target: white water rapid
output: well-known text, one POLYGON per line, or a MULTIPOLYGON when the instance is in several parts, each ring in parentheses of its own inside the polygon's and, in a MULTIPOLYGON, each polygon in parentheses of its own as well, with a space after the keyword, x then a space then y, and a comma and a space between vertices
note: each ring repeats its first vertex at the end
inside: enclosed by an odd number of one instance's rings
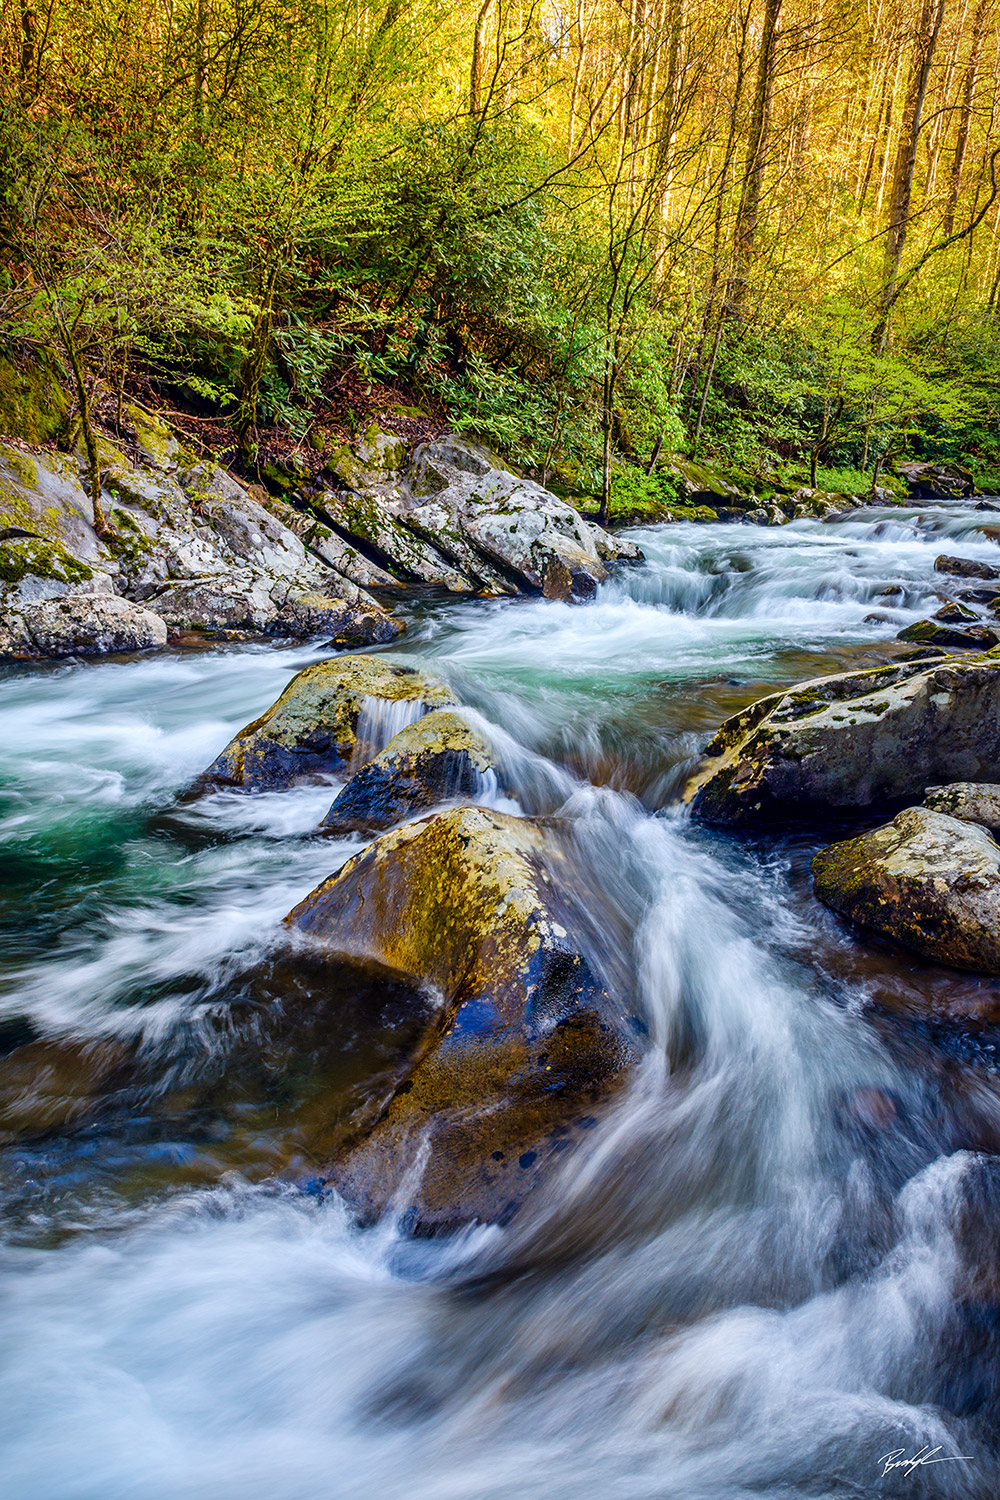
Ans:
MULTIPOLYGON (((998 1492, 998 1265, 970 1274, 969 1243, 996 1243, 999 1200, 986 1151, 1000 1151, 1000 1083, 991 1013, 1000 987, 948 974, 851 933, 812 899, 807 867, 822 833, 737 841, 694 825, 675 805, 684 770, 724 716, 779 684, 892 657, 898 629, 938 608, 938 552, 997 562, 999 549, 977 529, 996 517, 960 505, 862 513, 779 528, 673 525, 634 533, 649 558, 579 607, 541 600, 413 605, 408 634, 389 654, 436 671, 493 729, 524 811, 561 814, 596 921, 610 934, 649 1031, 652 1050, 590 1155, 573 1155, 546 1195, 509 1226, 414 1242, 389 1221, 360 1231, 333 1192, 315 1193, 302 1143, 318 1116, 348 1110, 354 1089, 408 1044, 404 998, 348 995, 321 1016, 282 1004, 281 917, 360 845, 313 836, 337 789, 331 784, 251 797, 228 791, 186 796, 195 775, 323 649, 259 645, 6 671, 0 677, 0 922, 0 1205, 0 1495, 15 1500, 813 1500, 877 1496, 994 1500, 998 1492), (140 1093, 121 1084, 115 1058, 138 1045, 150 1080, 140 1093), (97 1094, 100 1110, 76 1115, 65 1099, 97 1094), (943 1462, 886 1467, 920 1449, 943 1462)), ((372 714, 366 732, 374 745, 403 725, 372 714)), ((482 799, 513 811, 489 782, 482 799)))

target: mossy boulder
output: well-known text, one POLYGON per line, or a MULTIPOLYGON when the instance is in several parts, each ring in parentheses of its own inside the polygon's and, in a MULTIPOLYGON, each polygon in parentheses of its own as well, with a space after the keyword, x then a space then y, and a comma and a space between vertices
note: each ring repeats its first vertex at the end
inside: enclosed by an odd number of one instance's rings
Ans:
POLYGON ((359 737, 367 758, 382 749, 392 733, 377 743, 370 727, 374 721, 395 730, 430 709, 453 705, 454 699, 445 684, 415 669, 378 657, 354 655, 317 662, 299 673, 269 710, 241 730, 203 775, 207 781, 255 791, 271 790, 313 777, 343 772, 357 755, 359 737))
POLYGON ((732 824, 751 823, 824 809, 862 809, 922 797, 926 786, 973 778, 992 780, 1000 777, 1000 657, 983 655, 971 658, 897 663, 883 668, 817 679, 763 700, 725 724, 707 748, 708 759, 685 789, 685 799, 704 820, 732 824))
POLYGON ((449 1230, 471 1221, 507 1222, 565 1158, 600 1133, 602 1108, 638 1059, 637 1024, 603 984, 590 936, 561 887, 561 855, 541 826, 480 808, 463 808, 432 816, 383 835, 289 913, 288 924, 334 961, 372 962, 430 991, 438 1002, 407 1077, 399 1084, 377 1122, 330 1167, 328 1175, 363 1219, 371 1222, 392 1207, 415 1233, 449 1230))
POLYGON ((339 833, 363 829, 384 829, 448 800, 480 795, 490 774, 499 785, 499 775, 489 743, 467 720, 454 710, 442 709, 428 713, 398 733, 379 754, 358 770, 339 794, 320 826, 327 831, 339 833))
POLYGON ((980 624, 961 625, 935 620, 920 620, 900 631, 897 636, 899 640, 949 648, 964 648, 982 651, 998 644, 1000 637, 990 627, 980 624))
POLYGON ((669 471, 677 481, 680 494, 689 505, 706 505, 714 508, 718 504, 731 504, 744 498, 740 487, 718 468, 708 464, 678 458, 669 462, 669 471))
POLYGON ((983 828, 925 807, 906 809, 885 826, 821 851, 811 863, 818 898, 851 920, 939 963, 976 972, 1000 974, 1000 847, 983 828))

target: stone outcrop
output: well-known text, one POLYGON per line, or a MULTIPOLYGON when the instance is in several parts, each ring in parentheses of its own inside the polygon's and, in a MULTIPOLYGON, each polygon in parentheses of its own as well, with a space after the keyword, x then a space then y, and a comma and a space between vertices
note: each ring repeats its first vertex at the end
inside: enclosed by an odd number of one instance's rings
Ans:
POLYGON ((354 655, 317 662, 296 675, 276 702, 266 712, 241 730, 203 775, 204 781, 255 791, 272 790, 320 776, 337 774, 376 755, 400 728, 430 709, 453 705, 454 699, 444 683, 384 657, 354 655))
MULTIPOLYGON (((98 537, 79 456, 29 452, 0 443, 0 601, 5 623, 0 648, 8 655, 29 656, 42 650, 28 628, 21 606, 43 598, 117 596, 133 608, 93 607, 90 626, 84 624, 89 606, 81 602, 73 614, 78 626, 97 642, 118 640, 107 628, 112 615, 137 624, 155 614, 165 627, 147 630, 146 644, 162 644, 168 629, 325 637, 340 645, 383 644, 403 628, 363 587, 310 553, 296 532, 216 464, 194 460, 166 428, 135 408, 130 408, 139 465, 106 439, 100 441, 103 499, 110 534, 98 537)), ((96 645, 92 649, 130 649, 123 644, 96 645)))
POLYGON ((565 1157, 599 1130, 602 1106, 638 1057, 637 1026, 605 988, 593 956, 593 938, 560 888, 560 854, 538 825, 479 808, 462 808, 418 820, 382 836, 301 903, 286 919, 294 930, 332 960, 373 963, 424 988, 435 1001, 423 1043, 376 1122, 329 1168, 329 1178, 364 1219, 373 1220, 392 1207, 415 1232, 432 1233, 473 1221, 506 1222, 565 1157))
POLYGON ((887 825, 819 852, 812 865, 816 895, 847 918, 935 961, 962 969, 994 974, 1000 973, 1000 848, 984 828, 923 806, 902 811, 887 825))
POLYGON ((805 811, 863 808, 921 798, 927 785, 972 778, 995 779, 1000 775, 1000 659, 988 655, 930 663, 912 662, 818 679, 764 699, 725 723, 707 748, 707 761, 687 786, 685 796, 699 817, 720 823, 754 823, 805 811))
POLYGON ((449 800, 480 796, 490 776, 497 787, 500 779, 488 742, 459 712, 443 709, 428 713, 398 733, 381 752, 354 773, 320 824, 324 830, 335 833, 385 829, 449 800))
POLYGON ((641 561, 639 549, 584 520, 577 511, 550 492, 512 472, 484 450, 459 438, 442 438, 418 448, 409 466, 398 471, 399 450, 372 426, 351 458, 342 457, 336 467, 345 488, 324 490, 314 502, 323 519, 340 535, 356 538, 384 568, 402 577, 454 591, 498 596, 529 592, 564 598, 587 598, 606 576, 607 563, 641 561), (360 462, 366 452, 375 456, 360 462))

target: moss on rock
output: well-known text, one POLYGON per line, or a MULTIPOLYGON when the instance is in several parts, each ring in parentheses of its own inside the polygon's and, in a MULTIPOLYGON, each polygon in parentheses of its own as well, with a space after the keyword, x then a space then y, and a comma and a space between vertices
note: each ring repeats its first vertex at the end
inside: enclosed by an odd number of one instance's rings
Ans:
POLYGON ((69 401, 53 369, 45 362, 19 363, 0 357, 0 432, 32 444, 41 444, 59 439, 65 432, 69 410, 69 401))
POLYGON ((561 893, 561 856, 538 825, 479 808, 463 808, 424 819, 382 836, 290 913, 288 923, 335 959, 374 962, 433 992, 439 1003, 409 1075, 400 1085, 377 1123, 330 1171, 341 1192, 367 1220, 382 1214, 406 1182, 405 1223, 416 1232, 436 1232, 474 1220, 504 1222, 519 1210, 527 1195, 600 1124, 596 1111, 637 1060, 636 1028, 599 979, 578 916, 561 893), (406 1171, 422 1156, 419 1181, 409 1182, 406 1171))
POLYGON ((369 703, 409 703, 419 713, 425 708, 448 706, 455 702, 445 684, 416 670, 379 657, 356 655, 322 661, 300 672, 266 713, 243 728, 204 774, 206 780, 256 790, 271 790, 310 777, 343 771, 354 755, 362 712, 369 703))
POLYGON ((460 714, 444 708, 427 714, 395 735, 383 751, 357 771, 334 802, 320 826, 329 832, 342 832, 360 829, 383 829, 450 799, 477 795, 488 773, 497 774, 489 744, 460 714))

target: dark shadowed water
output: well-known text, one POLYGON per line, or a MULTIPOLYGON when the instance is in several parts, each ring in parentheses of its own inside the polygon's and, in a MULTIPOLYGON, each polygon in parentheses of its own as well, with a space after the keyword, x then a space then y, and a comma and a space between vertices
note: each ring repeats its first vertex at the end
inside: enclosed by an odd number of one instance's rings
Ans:
POLYGON ((361 1232, 336 1198, 311 1186, 362 1101, 403 1063, 419 1022, 420 998, 346 971, 331 987, 285 963, 280 918, 360 845, 313 837, 335 789, 324 784, 266 796, 180 796, 230 737, 322 649, 258 646, 6 671, 0 680, 1 1036, 0 1494, 20 1500, 718 1500, 885 1495, 990 1500, 1000 1492, 997 1444, 998 1197, 989 1152, 1000 1149, 999 985, 937 969, 849 931, 812 899, 807 867, 822 830, 742 842, 694 826, 675 805, 687 769, 721 718, 779 684, 892 657, 899 628, 938 607, 938 552, 1000 560, 975 528, 992 517, 959 506, 877 512, 777 529, 675 525, 635 534, 650 558, 579 608, 548 601, 414 605, 402 657, 429 665, 493 726, 525 807, 564 818, 597 919, 613 930, 654 1045, 600 1137, 512 1225, 411 1243, 390 1219, 361 1232), (925 1448, 941 1463, 884 1472, 884 1454, 925 1448))

